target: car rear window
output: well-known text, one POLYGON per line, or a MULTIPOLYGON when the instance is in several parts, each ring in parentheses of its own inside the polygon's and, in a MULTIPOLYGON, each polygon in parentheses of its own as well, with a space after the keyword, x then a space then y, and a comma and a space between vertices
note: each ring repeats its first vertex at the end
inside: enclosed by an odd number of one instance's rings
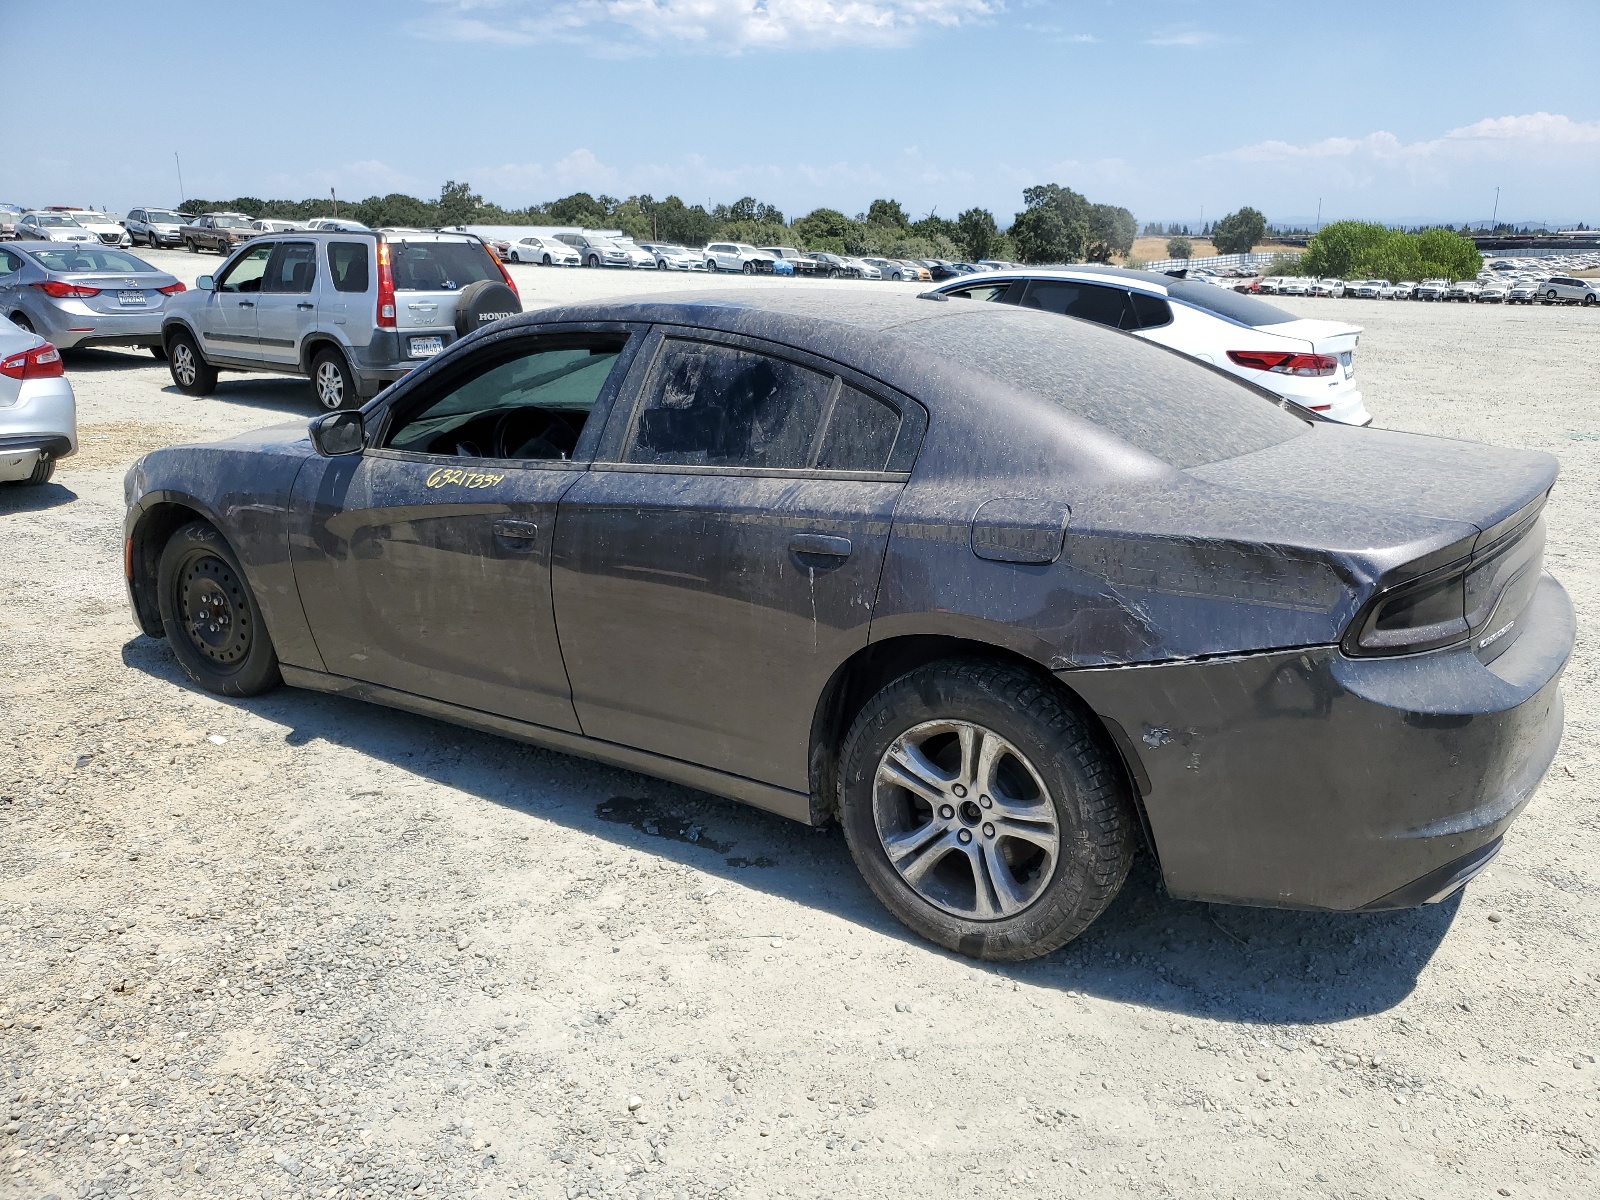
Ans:
POLYGON ((481 242, 391 242, 390 255, 394 284, 397 291, 458 291, 473 283, 485 280, 500 281, 501 275, 481 242))
POLYGON ((81 248, 77 245, 64 246, 61 250, 31 250, 33 257, 48 270, 66 272, 154 272, 157 268, 130 254, 114 250, 94 249, 91 243, 83 243, 81 248))
POLYGON ((1167 288, 1171 298, 1208 311, 1248 326, 1257 327, 1288 322, 1300 319, 1292 314, 1259 300, 1217 285, 1188 281, 1176 281, 1167 288))
POLYGON ((894 334, 975 372, 995 377, 1017 388, 1052 401, 1075 416, 1180 469, 1247 454, 1304 435, 1311 423, 1281 407, 1274 399, 1232 377, 1151 343, 1086 323, 1001 305, 980 305, 951 318, 919 321, 896 330, 894 334))

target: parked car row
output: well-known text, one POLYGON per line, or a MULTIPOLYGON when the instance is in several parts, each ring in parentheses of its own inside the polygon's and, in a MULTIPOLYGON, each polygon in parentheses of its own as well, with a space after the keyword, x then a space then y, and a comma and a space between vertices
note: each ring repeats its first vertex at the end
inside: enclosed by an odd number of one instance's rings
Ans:
POLYGON ((1351 281, 1289 277, 1266 277, 1233 285, 1236 291, 1257 295, 1314 296, 1440 302, 1529 304, 1600 304, 1600 279, 1588 279, 1567 275, 1548 275, 1507 278, 1492 274, 1471 280, 1426 279, 1419 282, 1372 279, 1351 281))

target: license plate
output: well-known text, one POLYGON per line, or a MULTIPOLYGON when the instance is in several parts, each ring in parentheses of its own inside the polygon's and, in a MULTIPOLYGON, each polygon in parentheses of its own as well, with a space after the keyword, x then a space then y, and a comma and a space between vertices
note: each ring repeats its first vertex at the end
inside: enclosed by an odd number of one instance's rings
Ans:
POLYGON ((123 290, 118 293, 120 306, 143 306, 146 302, 146 293, 141 290, 137 291, 123 290))
POLYGON ((413 337, 409 339, 409 352, 411 357, 431 357, 441 353, 443 348, 442 337, 434 336, 432 337, 413 337))
POLYGON ((1343 352, 1340 356, 1340 360, 1343 367, 1343 374, 1345 379, 1349 379, 1353 377, 1354 372, 1353 359, 1353 352, 1343 352))

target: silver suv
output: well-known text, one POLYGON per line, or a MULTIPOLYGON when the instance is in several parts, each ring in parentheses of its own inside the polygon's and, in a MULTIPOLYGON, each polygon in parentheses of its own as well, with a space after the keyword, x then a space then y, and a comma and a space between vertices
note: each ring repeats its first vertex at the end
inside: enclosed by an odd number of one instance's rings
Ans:
POLYGON ((219 369, 309 375, 319 404, 329 410, 354 407, 464 335, 522 309, 520 297, 507 273, 478 237, 463 234, 402 230, 356 232, 308 231, 258 237, 232 253, 215 275, 201 276, 194 290, 177 294, 168 302, 161 333, 175 385, 187 395, 206 395, 215 388, 219 369))

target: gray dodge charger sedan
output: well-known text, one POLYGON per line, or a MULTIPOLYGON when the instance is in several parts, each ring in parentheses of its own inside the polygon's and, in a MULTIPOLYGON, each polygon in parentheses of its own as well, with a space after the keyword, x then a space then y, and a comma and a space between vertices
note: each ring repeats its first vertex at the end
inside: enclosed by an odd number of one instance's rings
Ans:
POLYGON ((811 823, 838 820, 867 883, 900 920, 942 946, 1005 961, 1047 953, 1082 932, 1116 895, 1143 840, 1175 896, 1257 905, 1362 911, 1419 905, 1449 897, 1488 862, 1555 755, 1563 722, 1558 680, 1574 640, 1573 607, 1543 568, 1544 507, 1558 470, 1550 455, 1332 424, 1215 370, 1103 326, 1005 306, 787 290, 583 305, 512 317, 461 340, 356 411, 143 457, 127 476, 127 579, 136 619, 204 689, 241 697, 284 683, 366 699, 658 775, 811 823))

